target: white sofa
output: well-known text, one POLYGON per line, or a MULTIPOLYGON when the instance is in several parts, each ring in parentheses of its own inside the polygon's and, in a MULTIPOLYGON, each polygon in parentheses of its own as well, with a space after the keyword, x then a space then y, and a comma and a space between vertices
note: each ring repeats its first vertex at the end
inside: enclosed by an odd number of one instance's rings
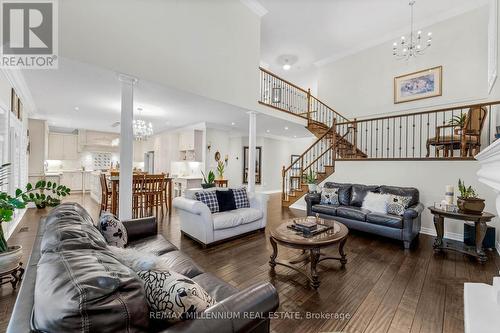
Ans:
POLYGON ((180 217, 181 232, 205 246, 220 242, 241 235, 265 228, 267 220, 267 209, 268 195, 262 193, 248 194, 250 204, 250 208, 242 208, 230 211, 216 213, 212 214, 208 206, 201 202, 194 199, 194 193, 198 191, 212 191, 216 189, 197 189, 186 191, 185 197, 177 197, 173 199, 173 205, 176 209, 180 217))

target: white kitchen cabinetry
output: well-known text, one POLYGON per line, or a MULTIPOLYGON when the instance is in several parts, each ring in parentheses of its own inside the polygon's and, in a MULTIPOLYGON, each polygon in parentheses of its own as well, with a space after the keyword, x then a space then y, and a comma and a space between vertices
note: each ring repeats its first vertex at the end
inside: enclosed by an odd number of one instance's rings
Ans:
POLYGON ((195 132, 194 130, 190 130, 188 131, 184 131, 179 134, 179 150, 182 151, 190 151, 195 149, 195 132))
POLYGON ((74 160, 78 159, 78 153, 77 149, 78 143, 78 139, 76 135, 69 134, 55 133, 49 133, 49 139, 48 160, 74 160))
POLYGON ((73 172, 69 171, 71 172, 63 172, 61 176, 61 184, 66 186, 70 188, 73 191, 82 191, 82 173, 81 171, 77 171, 73 172))

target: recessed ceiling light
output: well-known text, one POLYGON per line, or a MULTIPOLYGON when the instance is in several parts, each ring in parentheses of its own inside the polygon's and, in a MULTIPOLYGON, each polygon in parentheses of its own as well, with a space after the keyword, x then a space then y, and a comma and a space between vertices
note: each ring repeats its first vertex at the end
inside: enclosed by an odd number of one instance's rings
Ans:
POLYGON ((269 128, 267 131, 266 129, 266 133, 270 133, 270 132, 269 128))
POLYGON ((231 125, 234 126, 237 124, 234 122, 232 122, 231 125))
POLYGON ((290 129, 288 127, 284 127, 285 131, 286 130, 290 129))
POLYGON ((283 68, 283 70, 287 71, 291 69, 291 65, 287 63, 288 64, 284 64, 282 68, 283 68))
POLYGON ((292 137, 297 138, 297 136, 295 135, 292 137))
POLYGON ((75 111, 79 111, 79 107, 77 106, 75 106, 74 109, 75 111))

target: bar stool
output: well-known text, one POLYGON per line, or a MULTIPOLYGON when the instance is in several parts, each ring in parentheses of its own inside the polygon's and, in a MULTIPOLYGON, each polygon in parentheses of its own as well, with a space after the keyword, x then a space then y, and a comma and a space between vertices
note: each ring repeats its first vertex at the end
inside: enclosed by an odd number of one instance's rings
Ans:
POLYGON ((145 179, 143 175, 134 174, 132 182, 132 212, 133 218, 144 217, 145 203, 144 195, 145 185, 145 179))
POLYGON ((101 196, 100 211, 99 216, 101 215, 103 211, 108 211, 111 207, 111 202, 110 204, 112 194, 111 191, 108 186, 106 176, 105 174, 101 173, 100 176, 101 196))

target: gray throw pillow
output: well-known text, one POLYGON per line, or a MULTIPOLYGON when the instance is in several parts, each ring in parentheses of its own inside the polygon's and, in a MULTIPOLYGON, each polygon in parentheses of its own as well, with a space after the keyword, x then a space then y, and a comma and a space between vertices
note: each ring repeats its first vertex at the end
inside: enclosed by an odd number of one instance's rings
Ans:
POLYGON ((121 221, 113 214, 108 212, 103 212, 100 218, 99 229, 108 244, 114 246, 124 248, 128 242, 128 237, 126 229, 121 221))
POLYGON ((387 206, 387 213, 395 215, 403 216, 406 209, 408 208, 412 198, 411 196, 407 196, 389 195, 389 200, 387 206))
POLYGON ((321 202, 319 203, 326 205, 339 205, 339 188, 323 188, 322 192, 321 193, 321 202))
POLYGON ((194 281, 180 274, 171 271, 165 272, 152 270, 141 271, 136 274, 143 280, 146 297, 148 303, 151 311, 155 313, 156 319, 161 319, 170 322, 174 322, 191 319, 195 319, 196 314, 204 311, 217 302, 202 288, 194 281))

